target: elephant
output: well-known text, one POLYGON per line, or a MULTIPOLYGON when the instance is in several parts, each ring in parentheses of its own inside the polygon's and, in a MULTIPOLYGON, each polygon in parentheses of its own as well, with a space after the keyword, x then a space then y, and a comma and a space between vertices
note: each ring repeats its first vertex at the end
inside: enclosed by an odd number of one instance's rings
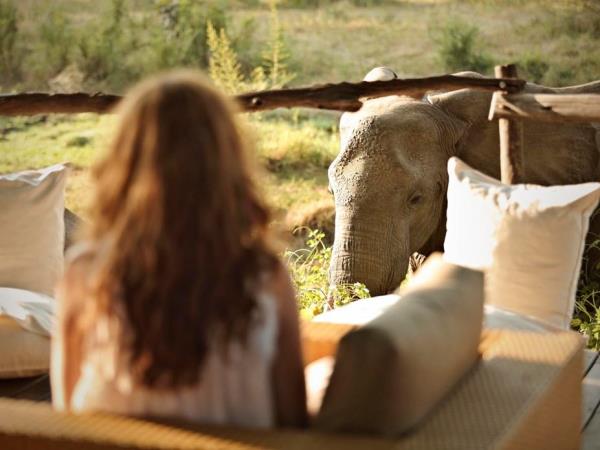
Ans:
MULTIPOLYGON (((328 177, 335 204, 335 228, 333 250, 329 271, 330 283, 335 285, 363 282, 373 296, 386 294, 397 288, 407 273, 410 256, 414 253, 425 255, 442 250, 446 228, 447 160, 455 155, 471 166, 500 180, 499 134, 497 122, 487 120, 492 93, 469 89, 446 92, 434 92, 422 97, 390 96, 365 100, 359 112, 343 113, 340 119, 340 152, 328 168, 328 177)), ((562 185, 600 180, 600 128, 592 124, 557 124, 523 121, 525 182, 543 185, 562 185)), ((527 83, 524 91, 528 93, 600 93, 600 81, 583 85, 563 88, 553 88, 527 83)), ((365 77, 365 81, 393 79, 397 76, 390 68, 376 68, 365 77)), ((462 76, 483 77, 475 72, 460 72, 462 76)), ((600 230, 599 220, 594 220, 590 228, 600 230)))

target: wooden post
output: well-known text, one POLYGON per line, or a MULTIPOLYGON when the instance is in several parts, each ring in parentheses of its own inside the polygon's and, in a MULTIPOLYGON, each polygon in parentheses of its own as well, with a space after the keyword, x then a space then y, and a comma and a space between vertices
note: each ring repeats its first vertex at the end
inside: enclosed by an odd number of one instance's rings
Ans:
MULTIPOLYGON (((523 129, 521 121, 506 119, 499 119, 500 155, 501 181, 506 184, 524 183, 523 133, 523 129)), ((514 64, 495 66, 495 76, 498 78, 517 78, 517 70, 514 64)))

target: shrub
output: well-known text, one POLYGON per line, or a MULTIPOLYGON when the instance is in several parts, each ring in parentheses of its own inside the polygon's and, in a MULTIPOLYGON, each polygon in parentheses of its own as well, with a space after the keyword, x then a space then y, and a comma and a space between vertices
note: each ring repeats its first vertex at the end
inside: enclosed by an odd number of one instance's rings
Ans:
POLYGON ((124 28, 130 28, 132 24, 129 20, 129 16, 124 0, 112 0, 112 6, 109 17, 102 17, 95 23, 90 24, 82 29, 78 37, 77 45, 79 52, 78 64, 88 79, 95 81, 101 81, 116 77, 121 81, 129 77, 123 75, 126 71, 125 56, 131 48, 127 48, 128 38, 135 34, 129 29, 127 33, 123 33, 124 28))
POLYGON ((549 68, 544 77, 544 83, 551 86, 567 86, 573 84, 576 77, 576 73, 572 68, 566 67, 556 66, 552 65, 549 68))
POLYGON ((18 46, 19 33, 17 7, 11 1, 0 0, 0 84, 9 83, 19 78, 21 71, 21 65, 23 57, 22 49, 18 46))
POLYGON ((294 75, 288 72, 287 67, 287 60, 289 60, 289 52, 285 40, 282 26, 279 20, 276 3, 276 0, 269 0, 270 14, 270 31, 266 49, 263 52, 263 67, 271 88, 276 88, 281 87, 293 79, 294 75))
POLYGON ((46 17, 39 29, 39 37, 36 41, 38 46, 37 53, 45 55, 41 60, 37 54, 31 64, 36 67, 36 71, 39 77, 45 80, 57 74, 69 64, 71 55, 73 36, 70 24, 62 11, 55 9, 45 12, 46 17))
POLYGON ((305 318, 310 318, 325 311, 329 308, 346 304, 356 299, 369 297, 369 292, 364 284, 358 283, 337 286, 333 288, 329 287, 328 274, 329 265, 331 260, 332 248, 327 246, 323 241, 325 234, 318 230, 309 230, 306 242, 307 247, 296 251, 286 251, 285 256, 297 294, 301 315, 305 318))
POLYGON ((578 293, 576 305, 575 315, 571 323, 572 328, 576 329, 588 338, 588 347, 600 352, 600 289, 596 286, 584 286, 578 293))
MULTIPOLYGON (((332 3, 340 3, 340 0, 281 0, 280 2, 283 7, 292 8, 311 8, 324 7, 328 6, 332 3)), ((369 7, 376 6, 388 3, 393 3, 395 0, 350 0, 351 4, 358 7, 369 7)))
POLYGON ((229 93, 236 93, 241 91, 244 86, 244 78, 241 71, 241 66, 238 60, 237 55, 224 28, 217 30, 209 20, 207 27, 207 38, 210 55, 209 62, 209 74, 215 83, 225 91, 229 93))
POLYGON ((548 70, 550 67, 548 63, 543 60, 540 56, 536 55, 527 55, 518 62, 519 70, 521 78, 525 78, 529 81, 536 83, 541 83, 548 70))
POLYGON ((452 71, 471 70, 483 73, 488 71, 492 67, 493 63, 492 59, 477 48, 477 41, 479 34, 479 28, 458 21, 454 21, 449 23, 439 31, 433 32, 433 40, 438 45, 437 54, 440 61, 446 70, 452 71))
POLYGON ((590 278, 589 276, 592 270, 596 271, 600 270, 600 264, 595 267, 589 267, 591 263, 589 256, 590 251, 600 252, 600 239, 595 239, 593 242, 586 244, 576 297, 576 304, 573 319, 571 323, 571 327, 579 331, 588 338, 588 347, 600 351, 600 283, 590 278))
POLYGON ((600 38, 600 6, 596 0, 585 0, 581 1, 576 1, 566 2, 562 6, 566 9, 556 16, 553 26, 550 31, 554 34, 566 35, 575 38, 587 34, 595 38, 600 38))
POLYGON ((282 87, 295 76, 287 70, 287 62, 289 58, 282 27, 280 23, 275 0, 269 0, 270 9, 269 32, 269 38, 265 49, 262 53, 262 63, 258 66, 247 70, 247 76, 244 72, 237 53, 225 27, 217 30, 210 20, 207 24, 207 38, 209 53, 209 74, 216 84, 229 93, 236 93, 246 90, 260 90, 268 88, 282 87))
POLYGON ((217 32, 226 28, 227 19, 223 8, 220 4, 212 2, 208 4, 201 5, 195 2, 185 1, 166 3, 158 6, 158 14, 161 19, 161 27, 157 28, 152 44, 153 51, 155 52, 156 66, 160 69, 180 66, 207 67, 209 62, 209 51, 207 31, 209 21, 217 32))

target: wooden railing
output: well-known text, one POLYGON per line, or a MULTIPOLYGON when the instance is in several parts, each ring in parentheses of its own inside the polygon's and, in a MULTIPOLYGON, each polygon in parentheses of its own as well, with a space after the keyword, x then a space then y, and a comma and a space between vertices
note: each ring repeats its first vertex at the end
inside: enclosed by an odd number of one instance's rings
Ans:
POLYGON ((600 94, 522 94, 494 95, 489 116, 490 120, 502 118, 532 120, 537 121, 558 123, 571 122, 600 122, 600 94))
MULTIPOLYGON (((508 184, 524 182, 524 153, 521 120, 529 120, 558 123, 573 122, 589 122, 600 121, 600 94, 537 94, 511 93, 504 89, 493 94, 488 120, 498 119, 499 124, 500 144, 501 182, 508 184)), ((495 66, 495 77, 517 78, 516 65, 495 66)))
MULTIPOLYGON (((477 78, 449 75, 420 78, 368 82, 328 84, 302 88, 273 90, 247 93, 235 97, 243 112, 253 112, 280 108, 300 107, 347 111, 358 111, 364 99, 395 95, 421 97, 428 91, 440 90, 448 91, 466 88, 490 91, 495 91, 489 115, 490 120, 498 119, 500 130, 500 152, 502 181, 509 184, 523 181, 523 157, 521 120, 532 120, 548 122, 600 122, 600 95, 594 94, 527 94, 521 93, 526 81, 518 79, 515 65, 496 66, 495 78, 477 78)), ((110 113, 121 100, 121 96, 99 93, 94 94, 78 93, 68 94, 23 93, 0 96, 0 115, 9 116, 60 113, 110 113)))
MULTIPOLYGON (((239 95, 235 97, 242 111, 249 112, 261 111, 283 107, 301 107, 347 111, 358 111, 362 105, 361 98, 373 98, 397 94, 418 97, 431 90, 454 90, 467 88, 491 91, 502 89, 508 92, 518 92, 525 84, 524 80, 474 78, 449 75, 433 77, 370 82, 327 84, 304 88, 287 89, 253 92, 239 95)), ((85 112, 102 113, 110 112, 121 99, 120 96, 99 93, 93 94, 78 93, 68 94, 26 93, 10 95, 0 95, 0 114, 5 116, 47 114, 52 113, 81 113, 85 112)))

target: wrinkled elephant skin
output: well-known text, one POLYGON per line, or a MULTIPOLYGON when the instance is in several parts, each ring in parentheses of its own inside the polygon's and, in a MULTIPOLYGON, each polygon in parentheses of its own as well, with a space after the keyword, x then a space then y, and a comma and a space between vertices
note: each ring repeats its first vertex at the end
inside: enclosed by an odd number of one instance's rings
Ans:
MULTIPOLYGON (((409 257, 415 252, 426 254, 442 249, 445 232, 446 191, 448 182, 446 167, 448 157, 457 156, 470 165, 495 178, 500 178, 498 125, 487 118, 491 97, 489 93, 462 89, 458 91, 431 95, 423 99, 395 96, 367 100, 359 112, 344 114, 340 121, 341 151, 328 169, 329 183, 335 199, 336 214, 334 247, 330 271, 331 285, 359 282, 365 283, 372 295, 385 294, 395 289, 406 275, 409 257)), ((597 130, 592 124, 562 125, 525 122, 524 126, 525 176, 527 182, 545 185, 578 183, 599 180, 599 156, 597 130)), ((600 82, 575 87, 554 89, 528 84, 525 92, 600 93, 600 82)), ((388 69, 375 69, 367 79, 388 79, 394 74, 388 69)))

